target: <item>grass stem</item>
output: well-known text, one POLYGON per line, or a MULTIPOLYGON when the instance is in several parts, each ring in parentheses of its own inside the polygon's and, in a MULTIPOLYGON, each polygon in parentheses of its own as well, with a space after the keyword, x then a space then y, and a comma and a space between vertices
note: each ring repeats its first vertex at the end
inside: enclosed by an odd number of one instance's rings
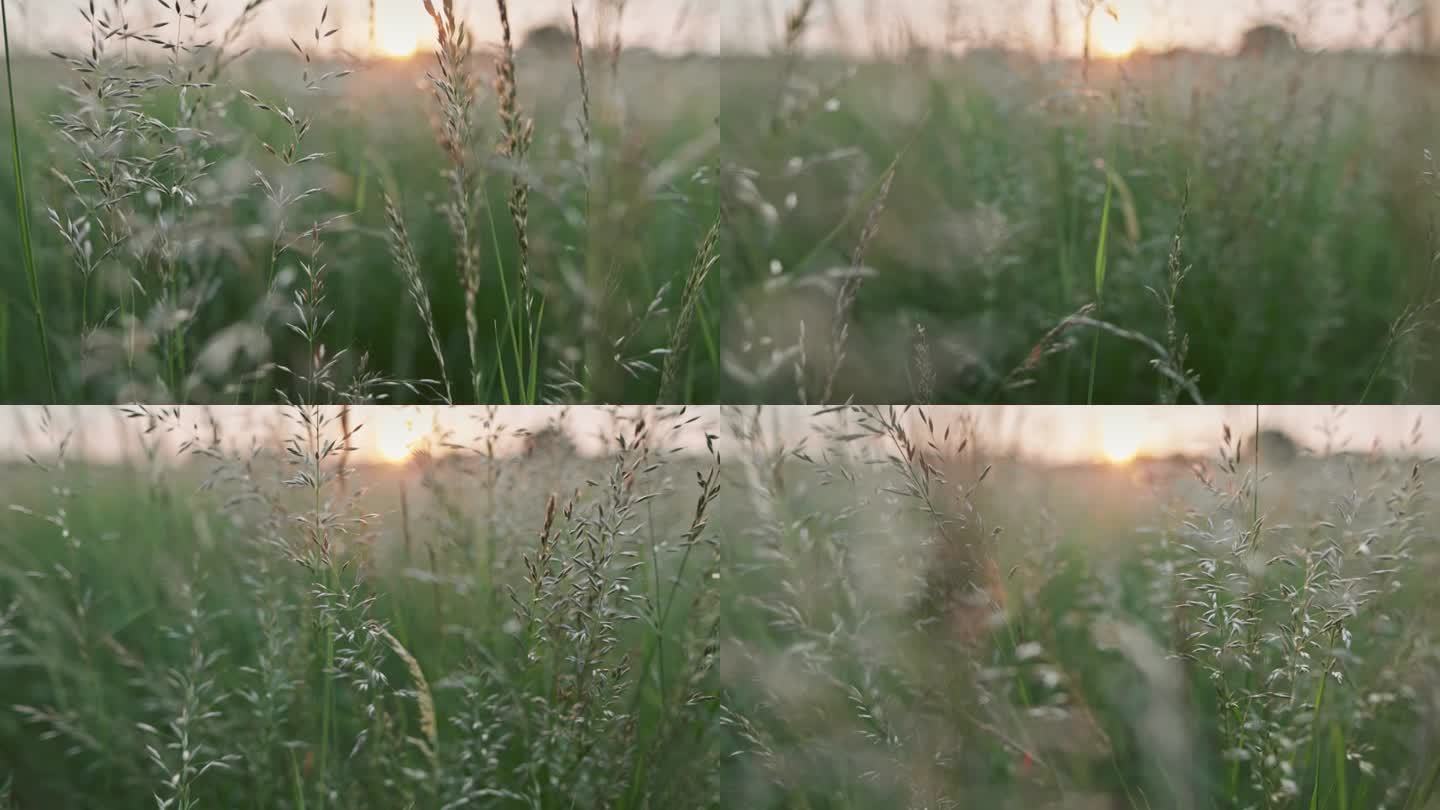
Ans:
POLYGON ((8 0, 0 0, 0 35, 4 39, 7 89, 11 125, 12 161, 16 191, 17 217, 24 264, 34 309, 44 371, 48 382, 50 403, 59 402, 51 359, 45 314, 34 255, 29 218, 29 203, 26 191, 22 150, 19 132, 12 57, 12 49, 8 25, 8 0))

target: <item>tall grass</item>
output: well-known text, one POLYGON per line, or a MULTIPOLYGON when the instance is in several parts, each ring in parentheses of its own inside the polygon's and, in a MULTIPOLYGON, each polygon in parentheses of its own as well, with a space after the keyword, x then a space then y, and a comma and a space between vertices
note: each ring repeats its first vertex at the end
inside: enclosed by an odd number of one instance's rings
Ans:
POLYGON ((722 650, 728 757, 723 784, 727 803, 752 807, 1273 808, 1427 807, 1433 802, 1435 650, 1426 585, 1435 561, 1417 425, 1410 444, 1388 457, 1315 447, 1294 460, 1226 427, 1213 460, 1150 461, 1137 468, 1050 468, 977 453, 979 425, 942 409, 858 408, 830 409, 809 421, 827 439, 796 443, 752 411, 736 414, 749 503, 743 521, 753 541, 735 553, 722 650))
POLYGON ((777 33, 774 58, 731 58, 724 100, 728 245, 742 316, 726 340, 725 363, 743 398, 774 403, 797 399, 789 370, 795 358, 823 356, 836 315, 820 310, 826 288, 855 265, 844 246, 860 234, 873 192, 903 151, 877 238, 867 251, 865 291, 844 318, 851 346, 833 400, 894 401, 908 386, 901 357, 917 324, 926 327, 940 402, 1148 402, 1179 384, 1182 398, 1199 401, 1350 401, 1415 397, 1435 380, 1430 360, 1398 361, 1389 352, 1396 330, 1432 334, 1434 318, 1412 316, 1409 300, 1432 302, 1428 225, 1434 198, 1424 188, 1427 138, 1419 121, 1434 104, 1420 55, 1363 51, 1244 56, 1186 51, 1083 63, 1029 50, 966 41, 966 54, 933 47, 893 48, 872 62, 821 51, 795 58, 777 33), (1170 285, 1169 254, 1178 221, 1184 249, 1185 286, 1170 285), (1384 119, 1405 133, 1402 146, 1378 136, 1371 123, 1384 119), (1089 293, 1080 276, 1104 270, 1106 283, 1089 293), (752 125, 775 118, 777 92, 784 126, 752 125), (1174 292, 1157 307, 1153 294, 1169 286, 1174 292), (1368 109, 1364 122, 1337 111, 1368 109), (1100 296, 1104 306, 1080 314, 1100 296))
POLYGON ((677 408, 587 411, 603 451, 579 456, 559 431, 507 424, 507 408, 477 409, 450 428, 435 427, 405 467, 359 464, 366 414, 307 404, 285 409, 280 434, 225 435, 231 423, 193 410, 131 408, 128 460, 107 466, 81 455, 110 414, 93 411, 73 437, 45 419, 33 461, 10 466, 0 558, 0 780, 13 806, 224 807, 1095 807, 1284 810, 1430 806, 1436 786, 1435 689, 1440 673, 1427 588, 1436 561, 1419 422, 1391 453, 1355 453, 1338 416, 1297 457, 1249 411, 1206 458, 1146 459, 1129 466, 1048 466, 1002 454, 984 414, 940 408, 836 407, 784 414, 741 406, 716 415, 677 408))
MULTIPOLYGON (((305 405, 287 409, 278 446, 263 432, 238 442, 194 410, 128 410, 140 447, 120 466, 95 465, 78 437, 56 456, 62 435, 52 435, 33 467, 10 467, 5 539, 0 545, 1 780, 16 807, 350 808, 438 807, 718 808, 713 686, 720 526, 711 524, 721 484, 717 457, 675 452, 678 446, 704 447, 703 425, 684 412, 651 409, 643 420, 616 416, 602 456, 580 457, 562 443, 536 442, 527 454, 513 453, 522 434, 501 409, 460 433, 437 433, 405 468, 350 467, 369 427, 338 408, 305 405)), ((91 410, 79 428, 88 435, 109 425, 111 413, 91 410)))
MULTIPOLYGON (((1105 195, 1102 205, 1099 234, 1094 265, 1094 282, 1096 301, 1096 316, 1103 315, 1103 302, 1104 286, 1108 260, 1107 246, 1110 220, 1111 205, 1114 187, 1107 170, 1107 179, 1105 195)), ((1093 335, 1090 365, 1090 376, 1087 391, 1087 404, 1094 404, 1095 377, 1096 369, 1099 361, 1099 344, 1101 333, 1097 331, 1093 335)))
MULTIPOLYGON (((17 63, 14 128, 51 157, 54 173, 36 177, 53 227, 36 236, 36 264, 77 271, 38 274, 38 292, 56 349, 56 395, 67 401, 297 401, 315 395, 326 401, 654 401, 661 384, 658 360, 683 308, 711 334, 716 308, 680 300, 695 250, 717 213, 704 171, 713 153, 711 98, 688 92, 710 74, 705 61, 636 54, 634 70, 622 69, 617 39, 605 41, 613 76, 594 123, 579 9, 573 13, 578 59, 555 59, 504 24, 497 54, 471 38, 465 21, 447 4, 434 3, 438 60, 378 61, 337 50, 334 15, 318 8, 315 29, 291 42, 289 56, 248 57, 234 46, 270 9, 253 1, 233 21, 206 7, 188 8, 162 32, 127 27, 122 7, 102 6, 88 17, 90 48, 64 57, 68 78, 33 57, 17 63), (323 312, 295 298, 302 263, 328 268, 323 312), (431 305, 378 316, 377 302, 414 289, 418 277, 431 305), (396 240, 385 231, 403 221, 417 276, 394 258, 396 240), (429 65, 436 106, 424 106, 406 87, 429 65), (628 307, 631 300, 656 301, 655 322, 631 329, 628 307), (635 91, 660 105, 616 115, 635 91), (582 266, 602 289, 572 284, 582 266), (400 126, 435 114, 437 127, 400 126), (329 383, 309 385, 320 370, 329 383)), ((43 380, 19 360, 40 355, 9 319, 6 400, 31 399, 43 380)), ((714 391, 716 366, 711 362, 691 383, 714 391)), ((487 13, 508 24, 508 8, 500 3, 487 13)))
MULTIPOLYGON (((1433 393, 1434 279, 1427 121, 1437 102, 1419 56, 1399 52, 1141 53, 1123 62, 963 43, 969 50, 879 41, 871 58, 821 48, 825 4, 794 1, 776 13, 773 51, 661 56, 618 42, 619 4, 554 6, 570 36, 549 45, 511 26, 510 3, 475 8, 495 25, 497 43, 477 41, 455 4, 431 3, 434 51, 408 62, 376 61, 340 51, 324 11, 287 52, 242 58, 240 36, 272 9, 254 0, 234 20, 199 10, 162 30, 125 28, 121 5, 101 4, 86 24, 91 41, 58 65, 14 54, 12 140, 27 143, 22 214, 48 207, 50 226, 33 232, 33 271, 0 276, 7 298, 44 310, 48 341, 20 319, 6 320, 5 401, 87 401, 279 402, 307 397, 311 370, 328 368, 327 400, 483 402, 896 401, 910 394, 915 335, 923 328, 933 399, 952 402, 1399 401, 1433 393), (321 361, 297 326, 301 261, 328 267, 321 361), (722 222, 705 287, 686 292, 709 228, 722 222), (685 356, 683 386, 664 371, 692 330, 698 350, 685 356), (1184 243, 1184 285, 1172 283, 1172 247, 1184 243), (400 224, 413 264, 395 246, 400 224), (433 94, 409 92, 424 74, 433 94)), ((21 221, 0 242, 25 257, 21 221)), ((879 5, 869 29, 889 31, 879 5)))
MULTIPOLYGON (((658 56, 613 35, 624 4, 555 6, 571 42, 546 44, 513 27, 508 3, 476 8, 497 30, 496 42, 477 41, 455 5, 433 2, 434 51, 403 63, 341 52, 323 11, 286 54, 241 55, 242 33, 274 9, 253 1, 233 20, 211 10, 157 32, 127 29, 109 5, 87 22, 91 41, 57 65, 15 53, 13 132, 26 147, 26 203, 54 212, 32 243, 36 272, 2 275, 7 300, 29 299, 46 313, 47 342, 21 318, 6 318, 4 399, 76 401, 272 402, 307 397, 310 371, 330 366, 326 400, 498 402, 893 401, 909 397, 917 331, 924 329, 932 398, 948 402, 1361 401, 1424 399, 1434 390, 1435 274, 1426 118, 1436 101, 1418 56, 1367 50, 1236 56, 1219 53, 1141 54, 1123 62, 999 48, 936 50, 919 36, 876 42, 872 57, 822 49, 825 4, 794 2, 777 11, 773 51, 658 56), (327 266, 323 362, 312 356, 294 304, 304 261, 327 266), (722 223, 704 288, 687 290, 709 227, 722 223), (1182 243, 1184 284, 1172 283, 1172 248, 1182 243), (1104 292, 1084 281, 1104 256, 1104 292), (695 350, 664 371, 693 331, 695 350), (400 223, 414 263, 394 249, 400 223)), ((20 228, 0 232, 22 257, 20 228)))
POLYGON ((35 310, 36 328, 44 365, 44 370, 49 389, 49 402, 55 402, 57 393, 50 358, 50 346, 45 323, 44 305, 41 301, 38 276, 31 239, 29 220, 29 201, 25 188, 25 165, 22 157, 15 98, 15 81, 9 31, 8 4, 0 1, 0 36, 4 39, 7 94, 11 123, 11 156, 16 195, 17 224, 22 250, 22 261, 29 285, 32 305, 35 310))

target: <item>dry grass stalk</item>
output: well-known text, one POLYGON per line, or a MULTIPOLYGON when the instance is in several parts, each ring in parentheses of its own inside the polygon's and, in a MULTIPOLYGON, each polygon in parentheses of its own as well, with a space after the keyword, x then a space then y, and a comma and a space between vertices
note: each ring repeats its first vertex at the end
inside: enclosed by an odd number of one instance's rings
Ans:
POLYGON ((582 109, 579 121, 583 144, 585 148, 585 157, 582 164, 588 177, 589 156, 592 138, 591 121, 591 94, 584 52, 584 47, 578 8, 573 0, 571 5, 572 29, 575 53, 575 61, 580 83, 582 109))
POLYGON ((925 405, 933 404, 935 399, 936 377, 931 353, 929 337, 923 324, 916 324, 913 342, 915 357, 915 370, 918 378, 915 393, 916 404, 925 405))
POLYGON ((390 193, 386 190, 383 195, 388 226, 387 232, 393 257, 405 276, 410 294, 416 306, 426 330, 427 337, 440 368, 441 378, 445 388, 445 400, 447 404, 454 402, 450 379, 446 369, 445 357, 436 329, 431 303, 423 282, 422 272, 403 217, 390 193))
POLYGON ((823 390, 821 403, 830 403, 836 378, 845 358, 851 318, 855 300, 863 283, 862 265, 867 248, 879 230, 879 221, 892 187, 900 157, 898 154, 886 171, 875 200, 869 210, 866 221, 851 257, 851 271, 842 282, 836 300, 830 350, 830 365, 823 390))
POLYGON ((433 768, 438 768, 439 745, 437 716, 432 695, 428 681, 419 662, 409 650, 392 634, 383 625, 372 621, 371 630, 379 635, 403 661, 415 686, 415 696, 420 718, 420 729, 425 738, 417 742, 433 768))
POLYGON ((512 162, 513 178, 508 204, 519 250, 523 332, 529 344, 536 326, 533 321, 536 303, 530 276, 530 247, 528 226, 529 208, 529 185, 524 178, 525 160, 533 139, 534 121, 524 116, 519 106, 514 47, 507 0, 496 0, 502 35, 502 51, 496 66, 496 90, 502 127, 502 138, 499 149, 501 156, 512 162))
POLYGON ((456 15, 452 0, 446 0, 438 10, 431 0, 422 0, 436 28, 438 49, 436 58, 439 73, 430 78, 441 115, 440 143, 452 166, 446 174, 451 197, 444 209, 457 249, 457 270, 464 293, 468 353, 471 365, 472 396, 482 397, 480 361, 480 327, 477 311, 478 296, 481 285, 479 243, 473 228, 477 196, 480 192, 481 177, 473 155, 477 138, 473 111, 478 95, 478 81, 472 69, 473 44, 467 27, 456 15))
POLYGON ((678 379, 680 365, 688 347, 693 322, 705 281, 718 259, 717 252, 719 237, 720 221, 718 217, 702 241, 682 293, 681 309, 672 331, 667 355, 664 362, 660 387, 660 403, 675 400, 676 393, 674 389, 678 379))

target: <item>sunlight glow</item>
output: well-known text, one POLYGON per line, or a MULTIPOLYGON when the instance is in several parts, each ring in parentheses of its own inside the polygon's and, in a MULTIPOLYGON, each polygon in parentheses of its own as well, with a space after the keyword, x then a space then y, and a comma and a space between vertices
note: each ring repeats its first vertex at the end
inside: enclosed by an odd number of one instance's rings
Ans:
POLYGON ((425 428, 418 425, 415 418, 401 413, 387 414, 372 422, 372 427, 376 451, 383 460, 397 464, 407 461, 420 446, 427 433, 425 428))
POLYGON ((413 10, 407 7, 404 11, 391 8, 377 11, 374 48, 380 54, 391 59, 406 59, 415 54, 434 34, 432 22, 417 2, 413 10))
POLYGON ((1104 459, 1111 464, 1122 465, 1133 461, 1145 447, 1146 439, 1141 422, 1132 415, 1129 419, 1125 413, 1106 414, 1099 428, 1099 450, 1104 459))
POLYGON ((1140 448, 1138 438, 1134 434, 1124 433, 1108 433, 1104 438, 1103 451, 1107 461, 1113 464, 1125 464, 1135 459, 1140 448))
POLYGON ((1102 9, 1094 15, 1092 26, 1093 43, 1101 55, 1111 58, 1122 58, 1134 52, 1139 46, 1141 37, 1139 21, 1136 15, 1122 11, 1102 9))

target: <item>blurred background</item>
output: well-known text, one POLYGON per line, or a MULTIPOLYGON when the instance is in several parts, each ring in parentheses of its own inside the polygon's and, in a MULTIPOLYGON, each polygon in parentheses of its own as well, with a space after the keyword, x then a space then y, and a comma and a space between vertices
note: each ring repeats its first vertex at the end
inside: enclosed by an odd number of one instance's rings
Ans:
MULTIPOLYGON (((1440 438, 1426 428, 1440 419, 1438 406, 1097 406, 1089 408, 1054 406, 930 406, 901 413, 906 422, 922 417, 941 428, 966 435, 987 456, 1049 465, 1124 464, 1140 459, 1211 458, 1228 430, 1237 438, 1271 431, 1292 443, 1289 455, 1369 454, 1432 455, 1440 450, 1440 438)), ((716 437, 723 451, 739 440, 736 420, 758 419, 784 443, 839 449, 828 437, 836 431, 837 417, 802 406, 695 406, 686 408, 562 406, 334 406, 322 410, 336 421, 343 414, 351 430, 352 461, 406 467, 417 455, 450 456, 486 435, 487 452, 516 457, 530 450, 535 435, 555 435, 581 456, 601 456, 614 451, 614 436, 626 425, 663 418, 683 422, 688 428, 667 437, 672 448, 703 454, 708 434, 716 437)), ((275 448, 293 430, 294 410, 276 406, 220 407, 189 406, 156 410, 91 406, 5 408, 0 453, 14 463, 30 453, 41 459, 55 456, 62 441, 74 459, 111 463, 123 461, 149 440, 173 454, 187 441, 216 442, 231 452, 249 450, 254 445, 275 448), (161 416, 168 429, 156 432, 153 426, 161 416)))

